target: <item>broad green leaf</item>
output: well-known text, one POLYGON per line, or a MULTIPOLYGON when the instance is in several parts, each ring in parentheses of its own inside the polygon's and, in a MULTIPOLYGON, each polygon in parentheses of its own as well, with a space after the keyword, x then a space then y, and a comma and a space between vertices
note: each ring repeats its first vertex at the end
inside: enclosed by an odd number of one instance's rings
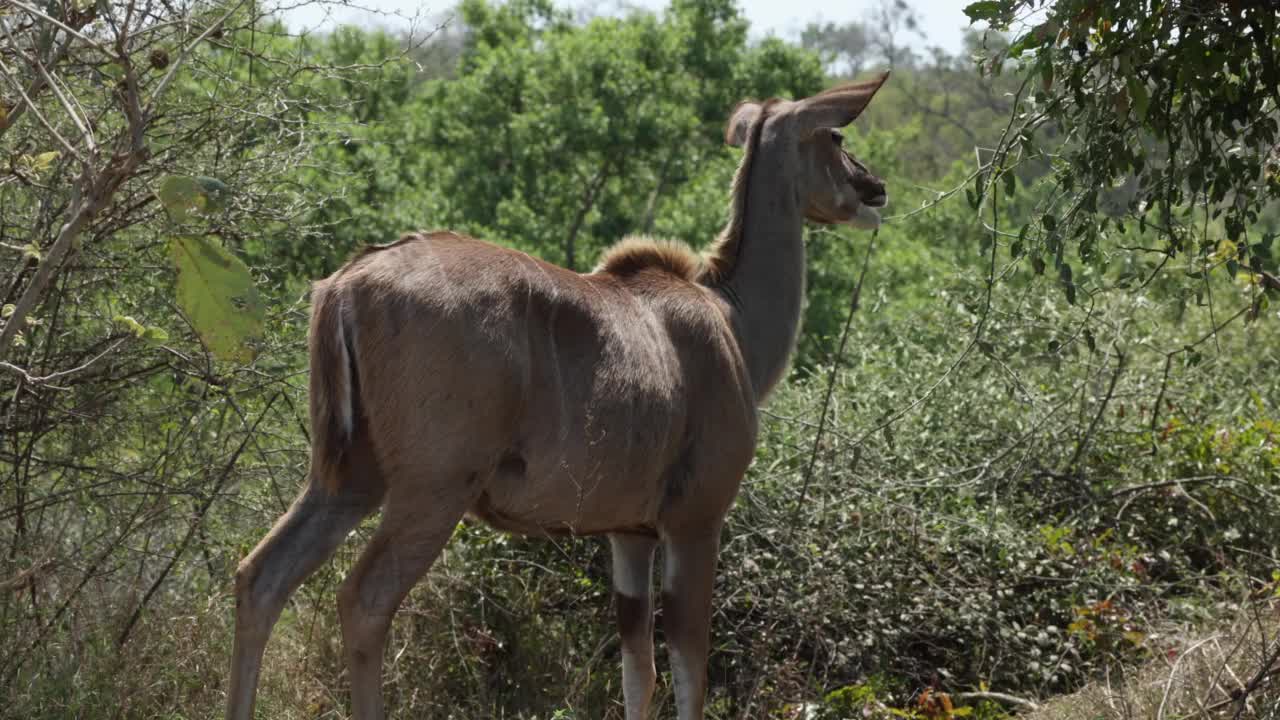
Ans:
POLYGON ((1145 119, 1150 105, 1150 96, 1144 83, 1135 75, 1129 75, 1126 80, 1126 86, 1131 102, 1137 118, 1140 121, 1145 119))
POLYGON ((178 222, 187 221, 190 210, 194 208, 195 199, 199 194, 198 184, 193 177, 186 176, 166 176, 161 182, 157 195, 172 219, 178 222))
POLYGON ((50 151, 33 155, 23 155, 18 158, 18 163, 29 171, 37 174, 41 173, 50 168, 59 156, 59 151, 50 151))
POLYGON ((1069 264, 1063 263, 1059 269, 1059 279, 1063 285, 1067 300, 1069 304, 1074 305, 1076 301, 1076 288, 1074 283, 1072 270, 1069 264))
POLYGON ((982 1, 972 3, 964 8, 963 11, 969 18, 971 23, 981 20, 994 20, 1001 13, 1001 3, 996 0, 980 0, 982 1))
POLYGON ((167 332, 162 328, 154 326, 145 326, 133 317, 124 315, 117 315, 112 319, 116 324, 121 326, 128 330, 134 337, 145 340, 152 343, 160 343, 166 341, 169 337, 167 332))
POLYGON ((209 214, 225 211, 231 193, 229 187, 217 179, 205 176, 196 176, 196 180, 199 184, 203 201, 202 213, 209 214))
POLYGON ((165 177, 160 184, 157 195, 173 220, 177 222, 185 222, 191 218, 192 213, 210 215, 225 210, 231 190, 222 182, 213 178, 201 176, 170 175, 165 177))
POLYGON ((60 155, 59 151, 48 151, 34 156, 32 166, 36 172, 42 172, 50 168, 60 155))
POLYGON ((171 241, 171 253, 178 272, 177 297, 180 306, 205 344, 219 359, 249 362, 256 354, 255 344, 263 331, 265 307, 246 265, 226 249, 204 237, 178 236, 171 241))
POLYGON ((135 336, 140 338, 144 335, 146 328, 132 316, 118 315, 113 318, 115 323, 122 326, 135 336))

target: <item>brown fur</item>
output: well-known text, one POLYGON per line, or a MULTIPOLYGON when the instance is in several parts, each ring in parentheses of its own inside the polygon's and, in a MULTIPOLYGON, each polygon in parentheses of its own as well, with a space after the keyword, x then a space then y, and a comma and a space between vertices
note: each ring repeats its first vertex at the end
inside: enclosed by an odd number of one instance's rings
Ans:
POLYGON ((338 468, 352 438, 343 418, 353 415, 350 407, 335 407, 354 398, 348 354, 349 350, 344 341, 344 328, 341 297, 328 294, 326 281, 320 281, 314 285, 312 295, 312 313, 309 337, 312 372, 310 376, 310 416, 312 431, 311 475, 331 491, 336 491, 340 476, 338 468))
MULTIPOLYGON (((680 720, 702 720, 713 581, 721 526, 754 453, 759 405, 781 377, 795 340, 804 293, 803 218, 850 223, 866 206, 849 158, 810 128, 828 119, 850 122, 880 85, 870 82, 811 100, 750 104, 729 136, 747 141, 734 184, 729 223, 704 258, 678 243, 631 238, 607 253, 594 273, 581 275, 518 252, 450 232, 408 234, 393 244, 364 250, 314 288, 311 330, 312 467, 308 487, 237 570, 235 643, 227 718, 250 720, 264 645, 289 596, 368 514, 382 506, 381 524, 337 594, 355 719, 382 719, 381 670, 389 624, 401 600, 437 558, 462 516, 470 514, 508 531, 535 534, 608 534, 613 545, 621 627, 627 720, 645 718, 654 687, 650 586, 654 547, 663 544, 664 623, 680 720)), ((866 183, 883 197, 883 185, 866 183)))
MULTIPOLYGON (((704 263, 697 279, 702 284, 714 286, 724 283, 731 273, 740 251, 744 232, 747 199, 749 195, 748 186, 768 112, 778 101, 769 101, 762 106, 749 128, 742 158, 734 177, 731 194, 730 215, 727 225, 703 257, 704 263)), ((730 143, 733 132, 732 124, 734 115, 730 115, 730 126, 726 128, 726 140, 730 143)))
POLYGON ((593 272, 622 276, 633 275, 644 270, 656 269, 688 281, 695 281, 703 270, 703 260, 698 254, 686 245, 677 241, 650 238, 642 236, 632 236, 625 239, 606 250, 593 272))

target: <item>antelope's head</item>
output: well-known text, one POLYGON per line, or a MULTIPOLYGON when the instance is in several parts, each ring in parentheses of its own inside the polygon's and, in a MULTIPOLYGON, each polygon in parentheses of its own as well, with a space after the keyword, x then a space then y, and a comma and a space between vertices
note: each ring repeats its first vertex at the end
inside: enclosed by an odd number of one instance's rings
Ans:
POLYGON ((778 163, 776 171, 790 176, 800 208, 808 219, 822 224, 846 224, 865 229, 874 229, 880 225, 879 209, 887 204, 886 186, 845 147, 841 129, 851 123, 865 108, 888 77, 887 71, 877 79, 838 87, 799 101, 743 102, 735 110, 726 128, 726 140, 730 145, 743 146, 754 141, 767 145, 778 163))

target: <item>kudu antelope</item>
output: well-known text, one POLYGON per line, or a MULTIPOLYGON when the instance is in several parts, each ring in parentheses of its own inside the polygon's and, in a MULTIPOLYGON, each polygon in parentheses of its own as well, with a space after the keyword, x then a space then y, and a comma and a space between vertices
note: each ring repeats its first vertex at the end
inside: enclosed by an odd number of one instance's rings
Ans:
POLYGON ((499 529, 528 534, 607 534, 611 543, 626 720, 647 718, 655 683, 651 576, 656 546, 663 546, 662 609, 679 720, 703 718, 713 581, 721 526, 755 450, 758 406, 783 374, 796 339, 804 286, 803 220, 875 227, 887 198, 883 183, 842 148, 840 128, 855 120, 888 75, 802 100, 740 103, 727 124, 726 142, 746 148, 733 184, 730 222, 705 257, 676 244, 629 238, 608 252, 592 274, 577 274, 520 253, 451 233, 414 234, 388 246, 368 249, 314 288, 310 330, 312 453, 308 487, 240 566, 236 575, 236 624, 227 718, 250 719, 264 646, 289 594, 330 555, 362 518, 382 508, 381 524, 337 595, 356 720, 383 718, 380 678, 387 630, 400 602, 438 556, 459 520, 468 513, 499 529))

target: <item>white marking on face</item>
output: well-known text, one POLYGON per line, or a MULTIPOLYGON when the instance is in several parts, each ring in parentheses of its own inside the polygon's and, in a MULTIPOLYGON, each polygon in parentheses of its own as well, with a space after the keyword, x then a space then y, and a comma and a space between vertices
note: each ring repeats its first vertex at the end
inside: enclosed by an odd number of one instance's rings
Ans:
POLYGON ((874 208, 866 205, 860 202, 855 215, 846 223, 854 227, 862 229, 875 229, 879 227, 881 223, 881 218, 879 212, 874 208))
POLYGON ((837 182, 833 174, 830 165, 824 167, 827 176, 832 187, 832 191, 835 197, 837 207, 845 206, 847 200, 841 183, 837 182))

